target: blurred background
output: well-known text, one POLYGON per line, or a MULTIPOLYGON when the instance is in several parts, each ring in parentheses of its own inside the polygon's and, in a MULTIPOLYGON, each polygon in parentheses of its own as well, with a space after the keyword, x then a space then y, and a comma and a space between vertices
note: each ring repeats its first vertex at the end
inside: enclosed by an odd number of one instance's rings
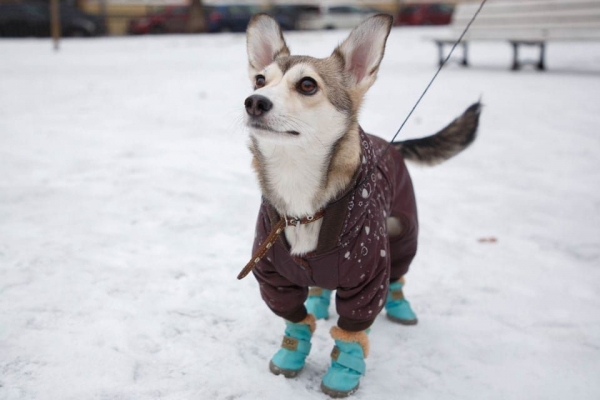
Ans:
MULTIPOLYGON (((444 25, 450 22, 455 4, 461 0, 434 1, 422 0, 375 0, 361 1, 345 0, 322 2, 303 0, 240 1, 235 2, 212 0, 207 1, 197 0, 56 0, 59 6, 61 36, 77 36, 82 37, 108 35, 220 32, 244 32, 253 13, 264 12, 271 14, 285 30, 344 29, 355 27, 363 18, 375 13, 384 12, 395 15, 395 25, 444 25)), ((51 35, 51 0, 0 0, 0 37, 42 37, 51 35)))

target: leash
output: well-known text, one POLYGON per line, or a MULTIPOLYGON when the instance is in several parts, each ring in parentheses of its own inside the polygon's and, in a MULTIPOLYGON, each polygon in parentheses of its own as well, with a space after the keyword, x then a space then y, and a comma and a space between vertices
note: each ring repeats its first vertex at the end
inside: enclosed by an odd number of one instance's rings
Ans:
MULTIPOLYGON (((460 43, 472 24, 480 13, 487 0, 482 0, 478 8, 464 29, 459 37, 454 43, 448 54, 442 62, 422 93, 415 103, 410 111, 392 138, 388 143, 384 150, 374 164, 373 169, 377 167, 379 163, 383 158, 413 113, 420 103, 423 98, 430 88, 437 77, 452 55, 455 49, 460 43)), ((328 205, 335 204, 343 199, 353 191, 351 190, 328 205)), ((368 180, 369 173, 367 173, 364 179, 354 187, 358 187, 368 180)))
POLYGON ((324 216, 324 211, 322 210, 316 213, 312 216, 301 218, 285 217, 279 220, 273 227, 270 233, 265 240, 254 253, 251 260, 246 265, 237 276, 237 279, 240 280, 247 276, 263 257, 272 246, 287 226, 296 226, 311 223, 320 219, 324 216))
POLYGON ((406 117, 388 144, 384 151, 381 155, 380 160, 384 156, 391 145, 403 128, 435 80, 452 55, 455 49, 462 40, 472 24, 475 20, 479 14, 485 4, 488 0, 482 0, 478 8, 464 29, 459 37, 453 45, 450 51, 446 57, 443 61, 439 66, 436 72, 406 117))
MULTIPOLYGON (((240 280, 247 276, 266 254, 276 241, 286 226, 296 226, 310 223, 320 219, 324 216, 324 210, 321 210, 312 216, 301 218, 296 218, 284 216, 273 226, 271 231, 265 240, 254 253, 251 259, 241 271, 236 278, 240 280)), ((395 139, 401 131, 445 65, 452 55, 455 49, 462 40, 464 36, 480 12, 487 0, 482 0, 480 5, 463 31, 450 50, 446 57, 439 66, 436 72, 406 117, 374 165, 373 169, 377 167, 379 162, 385 155, 395 139)), ((328 205, 329 206, 338 202, 354 191, 351 189, 345 194, 328 205)), ((353 187, 361 186, 368 178, 370 174, 368 172, 364 179, 353 187)))

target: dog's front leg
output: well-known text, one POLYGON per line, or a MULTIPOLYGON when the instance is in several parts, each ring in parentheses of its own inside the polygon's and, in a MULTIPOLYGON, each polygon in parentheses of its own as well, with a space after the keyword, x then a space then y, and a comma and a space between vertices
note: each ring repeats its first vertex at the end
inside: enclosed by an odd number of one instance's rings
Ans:
POLYGON ((367 331, 363 331, 353 332, 344 330, 336 326, 331 329, 331 336, 335 341, 335 345, 331 354, 331 365, 322 380, 321 387, 322 391, 330 396, 335 398, 348 396, 358 389, 361 376, 365 374, 366 367, 364 359, 368 356, 369 348, 369 340, 367 331))
POLYGON ((269 365, 270 371, 276 375, 282 374, 287 378, 291 378, 297 376, 303 368, 307 357, 311 348, 311 339, 316 327, 316 322, 315 318, 312 314, 308 314, 304 319, 296 323, 289 321, 285 321, 286 325, 285 334, 280 348, 272 358, 269 365))
POLYGON ((268 274, 269 278, 265 281, 265 269, 257 268, 254 273, 260 283, 262 297, 274 313, 284 318, 286 326, 283 340, 280 348, 271 359, 269 365, 270 371, 276 375, 283 375, 287 378, 296 377, 304 367, 306 359, 310 352, 311 346, 311 339, 316 327, 316 319, 312 314, 308 314, 303 303, 306 298, 307 289, 292 284, 279 274, 268 274))
POLYGON ((277 375, 281 374, 288 378, 297 376, 303 368, 311 347, 311 339, 316 327, 316 319, 312 314, 308 314, 304 304, 308 294, 307 287, 296 285, 277 272, 276 268, 269 258, 264 258, 258 264, 253 271, 256 278, 259 283, 262 297, 269 308, 277 315, 284 318, 286 326, 284 336, 281 347, 271 359, 269 365, 270 371, 277 375))

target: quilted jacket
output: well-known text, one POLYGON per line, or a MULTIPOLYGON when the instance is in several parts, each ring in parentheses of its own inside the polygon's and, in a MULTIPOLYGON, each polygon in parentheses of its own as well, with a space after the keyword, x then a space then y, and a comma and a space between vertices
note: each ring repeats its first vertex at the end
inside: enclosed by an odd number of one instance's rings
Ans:
MULTIPOLYGON (((382 139, 365 133, 361 130, 362 163, 355 176, 351 189, 326 207, 316 251, 301 257, 293 257, 283 234, 252 271, 259 283, 262 297, 270 309, 276 314, 292 322, 300 322, 307 314, 304 306, 309 286, 316 286, 336 291, 336 306, 339 317, 337 326, 348 331, 360 331, 368 328, 385 304, 389 282, 397 280, 405 274, 417 250, 418 221, 414 193, 411 180, 402 156, 392 145, 381 158, 388 143, 382 139), (402 234, 390 240, 387 234, 386 219, 389 215, 399 218, 403 228, 402 234)), ((266 238, 280 216, 264 198, 258 216, 253 252, 266 238)))

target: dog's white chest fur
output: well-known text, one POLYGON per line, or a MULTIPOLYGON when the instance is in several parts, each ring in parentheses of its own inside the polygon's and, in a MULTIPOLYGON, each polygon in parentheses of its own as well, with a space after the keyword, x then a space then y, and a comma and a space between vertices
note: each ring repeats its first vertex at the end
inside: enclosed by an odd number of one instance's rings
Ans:
POLYGON ((260 141, 258 146, 264 158, 265 177, 272 192, 278 196, 282 203, 282 207, 279 211, 295 217, 309 216, 316 212, 314 201, 317 195, 322 189, 323 174, 326 167, 324 165, 326 149, 311 148, 307 149, 300 146, 282 146, 274 142, 260 141))
MULTIPOLYGON (((301 217, 314 215, 318 210, 316 200, 323 190, 323 174, 326 167, 323 163, 325 159, 325 149, 307 149, 300 146, 279 145, 275 142, 265 141, 258 144, 260 150, 264 157, 264 165, 265 177, 270 189, 278 198, 279 212, 288 216, 301 217)), ((322 222, 318 220, 309 224, 285 228, 286 238, 291 247, 292 254, 300 255, 315 250, 317 246, 318 236, 322 222)))

